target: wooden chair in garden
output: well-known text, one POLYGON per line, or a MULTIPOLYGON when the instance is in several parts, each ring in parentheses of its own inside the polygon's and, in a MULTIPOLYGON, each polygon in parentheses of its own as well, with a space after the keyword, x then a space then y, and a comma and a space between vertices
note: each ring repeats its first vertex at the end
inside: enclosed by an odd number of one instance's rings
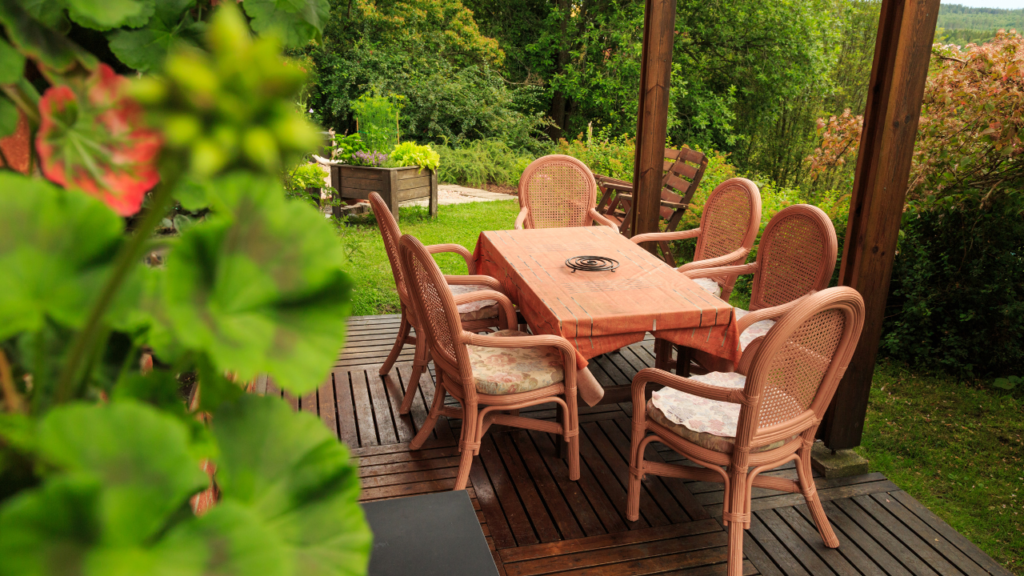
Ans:
MULTIPOLYGON (((661 195, 660 217, 666 221, 666 232, 675 231, 701 181, 709 161, 704 154, 685 148, 678 150, 666 149, 661 195)), ((602 194, 597 210, 618 225, 623 233, 628 236, 631 232, 630 226, 633 197, 633 183, 601 175, 595 175, 602 194)), ((669 265, 676 266, 666 241, 658 241, 664 259, 669 265)))
MULTIPOLYGON (((739 275, 753 274, 749 310, 736 309, 741 346, 744 351, 775 324, 774 320, 794 307, 804 298, 827 287, 835 268, 838 249, 837 237, 832 222, 821 209, 809 205, 794 205, 781 210, 768 223, 758 245, 756 261, 752 263, 718 268, 703 268, 684 272, 690 279, 714 278, 731 286, 739 275)), ((689 369, 688 355, 704 370, 732 370, 731 365, 719 358, 700 351, 682 350, 679 367, 685 375, 689 369)))
MULTIPOLYGON (((756 239, 760 224, 762 203, 758 188, 752 181, 742 178, 733 178, 724 182, 713 190, 704 206, 699 228, 684 231, 652 233, 634 236, 630 239, 636 243, 655 241, 664 247, 663 252, 667 254, 667 245, 669 241, 698 238, 693 261, 678 268, 680 272, 708 268, 739 265, 744 263, 756 239)), ((728 301, 736 277, 721 276, 709 278, 699 278, 695 281, 709 293, 728 301)))
POLYGON ((729 531, 728 575, 742 575, 744 529, 750 528, 752 488, 757 487, 802 494, 824 544, 832 549, 840 546, 817 496, 811 468, 811 453, 817 428, 853 355, 864 321, 864 299, 851 287, 838 287, 816 293, 790 308, 768 332, 759 348, 745 352, 741 361, 742 372, 718 372, 686 378, 656 369, 643 369, 632 381, 633 416, 627 510, 627 519, 638 520, 642 478, 647 474, 724 484, 723 521, 729 531), (701 467, 684 466, 644 460, 645 448, 657 440, 701 467), (796 463, 797 481, 760 474, 792 461, 796 463), (648 383, 666 386, 646 400, 645 389, 648 383))
MULTIPOLYGON (((412 373, 399 412, 406 415, 409 411, 421 376, 430 360, 426 343, 417 317, 411 303, 399 260, 399 250, 398 245, 401 234, 398 225, 384 201, 376 192, 369 194, 370 203, 379 226, 394 278, 401 305, 401 318, 398 336, 392 350, 380 369, 379 374, 386 378, 405 344, 414 344, 415 350, 412 373), (411 329, 415 329, 415 336, 410 335, 411 329)), ((461 294, 502 289, 497 280, 488 276, 475 275, 475 264, 468 250, 458 244, 440 244, 427 247, 427 251, 432 254, 446 252, 458 253, 466 260, 469 276, 445 276, 446 283, 453 293, 461 294)), ((465 330, 478 331, 498 326, 500 309, 497 302, 492 299, 484 299, 465 303, 459 307, 460 320, 465 330)))
POLYGON ((511 302, 504 294, 494 291, 484 291, 454 296, 447 288, 445 278, 425 247, 414 237, 406 235, 400 239, 400 256, 413 305, 422 329, 421 336, 427 339, 436 370, 436 388, 428 417, 410 444, 410 449, 418 450, 433 431, 437 418, 441 415, 463 419, 460 441, 461 458, 455 484, 455 490, 465 489, 473 456, 479 453, 482 437, 493 423, 562 435, 568 444, 569 479, 578 480, 580 476, 576 376, 576 350, 565 338, 549 335, 531 336, 510 328, 515 325, 516 314, 511 302), (489 335, 478 335, 463 328, 457 305, 481 300, 496 300, 502 310, 503 329, 489 335), (518 416, 519 409, 553 402, 561 408, 562 420, 551 422, 518 416), (461 409, 444 406, 445 394, 450 394, 460 403, 461 409))
POLYGON ((522 174, 519 185, 519 199, 521 210, 515 222, 515 229, 522 229, 590 226, 595 221, 618 230, 615 224, 597 212, 595 208, 597 184, 589 168, 579 160, 565 155, 549 155, 540 158, 531 163, 522 174))

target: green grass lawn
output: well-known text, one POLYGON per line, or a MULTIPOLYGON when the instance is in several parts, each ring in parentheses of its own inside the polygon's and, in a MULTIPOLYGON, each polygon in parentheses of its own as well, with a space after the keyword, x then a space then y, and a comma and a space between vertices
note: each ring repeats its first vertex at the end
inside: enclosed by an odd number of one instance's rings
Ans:
POLYGON ((959 382, 945 375, 925 374, 894 362, 882 360, 876 367, 862 446, 856 450, 870 460, 871 470, 881 472, 1014 573, 1024 575, 1024 389, 1011 394, 977 384, 959 382))
MULTIPOLYGON (((940 375, 923 374, 883 359, 876 368, 864 440, 858 451, 870 460, 872 471, 880 471, 1013 572, 1024 573, 1024 390, 1014 396, 940 375)), ((398 313, 399 303, 391 271, 376 223, 370 218, 353 218, 339 233, 350 259, 350 272, 355 280, 354 315, 398 313)), ((401 232, 411 234, 426 244, 457 243, 472 251, 482 230, 512 229, 519 208, 515 200, 440 206, 438 219, 431 220, 422 207, 401 208, 401 232)), ((458 255, 438 255, 439 266, 448 274, 466 274, 465 262, 458 255)), ((748 296, 737 290, 731 299, 734 305, 745 305, 748 296)))

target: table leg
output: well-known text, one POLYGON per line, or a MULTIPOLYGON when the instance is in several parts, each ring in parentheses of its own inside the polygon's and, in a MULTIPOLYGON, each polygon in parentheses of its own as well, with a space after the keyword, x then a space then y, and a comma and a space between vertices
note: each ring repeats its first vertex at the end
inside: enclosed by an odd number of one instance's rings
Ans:
MULTIPOLYGON (((563 436, 557 436, 554 440, 556 445, 558 446, 558 456, 563 459, 568 458, 568 445, 563 436)), ((565 419, 565 410, 561 404, 556 402, 555 405, 556 409, 556 413, 555 417, 557 422, 564 423, 565 419)))
POLYGON ((691 376, 690 369, 692 348, 677 345, 675 348, 677 353, 676 370, 676 374, 680 376, 687 377, 691 376))
POLYGON ((672 370, 672 355, 673 345, 670 341, 659 338, 656 338, 654 346, 655 350, 655 368, 668 371, 672 370))

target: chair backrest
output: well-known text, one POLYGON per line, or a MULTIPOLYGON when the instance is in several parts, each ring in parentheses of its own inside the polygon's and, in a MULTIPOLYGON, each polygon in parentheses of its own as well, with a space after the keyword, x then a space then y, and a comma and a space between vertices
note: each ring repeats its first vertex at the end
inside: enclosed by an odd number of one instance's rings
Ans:
MULTIPOLYGON (((700 230, 694 257, 694 261, 716 258, 730 253, 742 247, 750 248, 755 241, 760 224, 762 203, 760 194, 756 184, 746 178, 731 178, 718 186, 713 190, 704 206, 701 217, 700 230)), ((744 263, 745 257, 732 263, 723 265, 736 265, 744 263)))
POLYGON ((751 291, 750 310, 785 304, 803 296, 814 290, 821 290, 827 287, 835 268, 838 245, 835 229, 827 215, 817 207, 802 204, 788 207, 776 214, 767 225, 758 246, 757 261, 758 267, 754 277, 751 291))
POLYGON ((588 167, 580 161, 572 157, 564 155, 549 155, 540 158, 531 163, 522 174, 519 185, 519 198, 520 206, 530 208, 524 224, 525 228, 581 227, 591 225, 593 220, 590 211, 595 208, 597 186, 594 176, 588 167))
POLYGON ((814 427, 826 411, 856 347, 864 322, 864 301, 857 291, 848 287, 834 287, 813 295, 783 316, 770 330, 754 353, 746 379, 745 394, 757 400, 741 409, 737 431, 737 447, 750 446, 753 439, 757 446, 806 431, 811 422, 793 420, 811 410, 815 414, 814 427))
POLYGON ((391 268, 400 300, 408 308, 410 304, 399 258, 399 241, 402 235, 394 217, 382 198, 375 192, 370 192, 369 197, 371 207, 378 224, 391 268))
MULTIPOLYGON (((403 235, 399 242, 399 257, 405 275, 411 303, 419 320, 417 329, 424 332, 435 366, 459 383, 471 381, 472 375, 466 347, 461 339, 462 325, 455 301, 440 269, 421 242, 413 236, 403 235)), ((468 385, 467 390, 474 387, 468 385)))
MULTIPOLYGON (((662 184, 661 199, 670 202, 680 203, 688 205, 700 184, 708 163, 707 157, 701 153, 684 147, 678 150, 670 149, 665 150, 664 174, 662 184)), ((659 209, 661 218, 669 220, 679 211, 675 208, 663 206, 659 209)))

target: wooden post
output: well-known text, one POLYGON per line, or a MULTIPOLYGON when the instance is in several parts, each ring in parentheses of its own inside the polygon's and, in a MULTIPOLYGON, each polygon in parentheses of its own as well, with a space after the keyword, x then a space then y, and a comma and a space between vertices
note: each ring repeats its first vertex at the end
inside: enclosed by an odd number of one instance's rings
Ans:
MULTIPOLYGON (((634 174, 633 178, 634 188, 631 230, 632 235, 658 231, 660 202, 669 100, 669 90, 673 50, 676 0, 646 0, 641 72, 634 174)), ((649 244, 647 249, 654 250, 654 244, 649 244)))
POLYGON ((883 0, 864 122, 857 163, 839 283, 857 289, 864 298, 866 306, 865 324, 858 346, 826 416, 820 432, 826 445, 833 450, 851 448, 860 444, 877 351, 879 344, 904 203, 939 7, 940 0, 883 0))

